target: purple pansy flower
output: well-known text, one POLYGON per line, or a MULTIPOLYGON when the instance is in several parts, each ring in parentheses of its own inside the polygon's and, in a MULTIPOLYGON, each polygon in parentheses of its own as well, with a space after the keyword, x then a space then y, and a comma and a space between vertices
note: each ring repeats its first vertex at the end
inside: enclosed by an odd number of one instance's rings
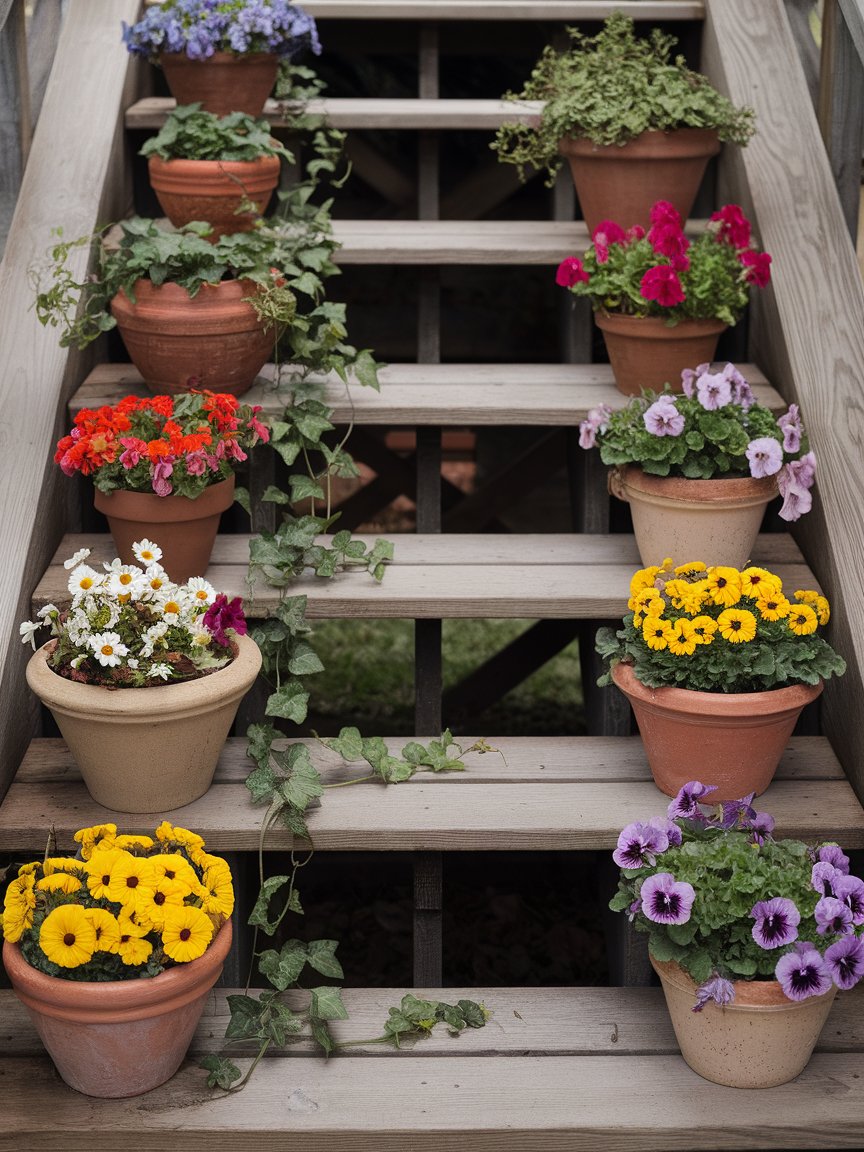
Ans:
POLYGON ((151 481, 153 490, 157 496, 164 497, 172 493, 172 486, 170 479, 173 472, 173 457, 159 457, 151 466, 151 481))
POLYGON ((698 781, 691 781, 684 785, 667 808, 667 815, 671 819, 681 818, 695 820, 705 820, 699 805, 705 802, 705 797, 718 788, 714 785, 705 785, 698 781))
POLYGON ((649 865, 654 866, 656 857, 669 847, 669 839, 665 832, 649 824, 634 822, 626 826, 619 835, 616 849, 613 853, 613 859, 621 868, 636 869, 649 865))
POLYGON ((765 812, 758 812, 752 820, 750 826, 753 835, 753 839, 756 844, 762 845, 766 837, 770 836, 774 829, 775 823, 774 817, 765 812))
POLYGON ((755 398, 748 382, 732 363, 727 363, 723 371, 723 375, 729 382, 731 390, 731 402, 740 405, 746 412, 755 402, 755 398))
POLYGON ((685 369, 681 371, 682 391, 687 398, 693 398, 696 390, 696 381, 701 375, 709 370, 710 366, 707 362, 697 366, 696 369, 685 369))
POLYGON ((678 410, 673 399, 669 396, 663 395, 643 413, 643 421, 648 432, 656 436, 678 436, 684 430, 685 418, 678 410))
POLYGON ((706 410, 712 411, 728 405, 732 399, 732 389, 731 384, 725 373, 715 373, 705 372, 696 380, 696 395, 702 407, 706 410))
POLYGON ((640 890, 642 911, 649 920, 657 923, 678 925, 686 923, 690 917, 690 912, 695 899, 695 891, 688 882, 676 882, 672 873, 657 873, 645 879, 640 890))
POLYGON ((667 836, 669 846, 676 847, 682 843, 682 831, 675 822, 667 817, 652 817, 649 822, 650 826, 659 830, 667 836))
POLYGON ((864 880, 855 876, 838 874, 834 884, 834 894, 836 898, 848 906, 852 915, 852 923, 857 926, 864 923, 864 880))
POLYGON ((771 436, 755 438, 748 445, 745 454, 749 462, 751 475, 755 478, 761 478, 777 474, 783 464, 783 451, 779 442, 771 436))
POLYGON ((693 1013, 702 1011, 706 1003, 710 1000, 721 1006, 733 1002, 735 995, 734 985, 729 980, 722 978, 719 974, 715 973, 710 979, 698 987, 696 991, 697 1000, 692 1009, 693 1013))
POLYGON ((852 911, 848 905, 836 897, 827 896, 821 898, 817 904, 814 913, 817 924, 817 931, 819 935, 847 935, 854 932, 852 911))
POLYGON ((813 995, 821 995, 830 989, 832 981, 831 973, 820 954, 810 942, 799 942, 791 952, 781 957, 775 968, 775 976, 787 997, 795 1001, 801 1001, 813 995))
POLYGON ((779 417, 777 421, 778 426, 783 432, 783 452, 792 454, 797 453, 800 449, 803 430, 797 405, 791 404, 787 413, 779 417))
POLYGON ((754 905, 750 912, 755 921, 752 930, 752 937, 761 948, 769 950, 790 944, 796 940, 801 916, 794 902, 784 897, 776 897, 765 901, 761 901, 754 905))
POLYGON ((850 866, 850 862, 849 857, 844 854, 842 850, 838 845, 829 843, 821 846, 816 850, 816 860, 822 862, 828 862, 839 872, 845 875, 849 874, 850 866))
POLYGON ((836 880, 843 875, 835 866, 827 861, 819 861, 813 865, 811 873, 811 884, 814 890, 822 896, 836 896, 834 885, 836 880))
POLYGON ((864 973, 864 939, 853 936, 845 936, 826 949, 824 960, 837 987, 843 990, 849 990, 859 981, 864 973))
POLYGON ((745 830, 749 829, 757 813, 751 805, 756 793, 752 792, 739 800, 722 802, 722 815, 720 826, 725 829, 739 828, 745 830))

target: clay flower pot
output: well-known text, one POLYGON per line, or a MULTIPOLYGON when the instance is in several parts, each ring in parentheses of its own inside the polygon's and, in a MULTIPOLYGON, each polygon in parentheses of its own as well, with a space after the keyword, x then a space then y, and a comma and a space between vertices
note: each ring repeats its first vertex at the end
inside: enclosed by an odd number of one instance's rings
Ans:
POLYGON ((564 138, 559 143, 559 150, 568 160, 582 211, 590 233, 604 219, 616 220, 625 228, 635 224, 648 228, 651 207, 658 199, 671 202, 685 221, 690 212, 710 157, 720 152, 720 143, 715 129, 684 128, 673 132, 647 131, 622 146, 601 146, 583 138, 564 138))
POLYGON ((256 293, 256 285, 250 280, 231 280, 212 285, 205 284, 193 298, 178 284, 166 283, 157 287, 150 280, 140 279, 134 286, 135 304, 122 290, 111 300, 111 310, 131 359, 154 394, 175 394, 197 388, 240 395, 250 389, 259 370, 273 353, 276 334, 272 326, 266 329, 247 300, 256 293))
POLYGON ((696 364, 709 363, 714 359, 718 338, 728 325, 718 320, 683 320, 670 327, 662 317, 637 317, 597 311, 594 320, 603 333, 617 389, 625 395, 641 395, 643 387, 661 391, 667 382, 673 391, 681 392, 681 371, 696 364))
POLYGON ((163 813, 189 804, 209 790, 218 759, 242 698, 255 681, 261 665, 261 651, 249 636, 236 636, 236 655, 229 665, 195 680, 148 687, 111 689, 67 680, 51 669, 46 661, 52 641, 36 651, 27 664, 26 677, 30 688, 51 711, 94 800, 111 810, 132 813, 163 813))
POLYGON ((710 1000, 700 1012, 692 1012, 697 985, 675 962, 660 962, 651 957, 651 963, 660 978, 674 1030, 684 1060, 694 1071, 707 1080, 735 1088, 767 1088, 788 1082, 801 1073, 808 1062, 831 1008, 836 992, 835 986, 824 994, 799 1001, 788 1000, 777 980, 734 981, 735 999, 722 1007, 710 1000))
POLYGON ((232 940, 232 924, 228 919, 216 935, 205 953, 197 959, 171 968, 154 977, 102 982, 77 981, 49 976, 28 965, 18 944, 3 942, 3 962, 17 996, 25 1006, 62 1079, 76 1091, 98 1098, 119 1098, 143 1094, 170 1079, 182 1063, 212 987, 219 978, 232 940))
POLYGON ((152 155, 148 161, 150 181, 162 208, 173 225, 179 228, 192 221, 206 221, 212 225, 213 232, 206 238, 214 242, 225 234, 250 231, 257 217, 263 214, 279 179, 280 157, 264 155, 252 161, 165 159, 152 155), (240 207, 250 203, 255 206, 238 214, 240 207))
POLYGON ((612 679, 632 705, 655 785, 668 796, 675 796, 685 784, 695 779, 718 789, 710 794, 710 803, 737 800, 752 792, 758 795, 768 788, 801 710, 822 693, 822 682, 815 686, 800 684, 761 692, 729 694, 704 692, 672 687, 648 688, 638 680, 630 664, 619 663, 612 668, 612 679))
POLYGON ((676 565, 699 558, 708 565, 722 565, 744 568, 750 559, 767 504, 777 495, 776 477, 755 478, 749 477, 702 480, 654 476, 631 464, 612 469, 609 476, 609 491, 619 499, 630 504, 636 541, 643 565, 659 564, 669 555, 676 565))
POLYGON ((221 515, 233 503, 235 480, 234 475, 208 487, 195 500, 173 493, 164 497, 155 494, 117 489, 109 493, 94 489, 94 504, 97 510, 106 515, 119 558, 126 564, 138 564, 131 547, 133 543, 145 538, 156 541, 162 549, 162 565, 174 583, 184 583, 192 577, 203 575, 208 566, 221 515))
POLYGON ((278 56, 268 53, 252 53, 237 55, 230 52, 216 52, 207 59, 195 60, 181 53, 161 53, 159 60, 170 90, 179 105, 200 102, 203 109, 221 117, 235 111, 243 112, 254 117, 260 116, 267 98, 274 87, 279 64, 278 56))

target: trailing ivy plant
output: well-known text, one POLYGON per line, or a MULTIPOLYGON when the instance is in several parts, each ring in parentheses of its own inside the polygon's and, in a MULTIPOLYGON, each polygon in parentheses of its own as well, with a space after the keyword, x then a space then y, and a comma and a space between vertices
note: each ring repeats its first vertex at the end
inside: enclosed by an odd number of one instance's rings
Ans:
POLYGON ((221 118, 201 108, 201 104, 197 102, 179 106, 170 113, 159 132, 147 140, 138 153, 146 158, 155 155, 166 161, 174 159, 209 161, 250 162, 264 156, 278 156, 290 163, 294 163, 294 156, 274 138, 267 120, 256 119, 242 112, 233 112, 221 118))

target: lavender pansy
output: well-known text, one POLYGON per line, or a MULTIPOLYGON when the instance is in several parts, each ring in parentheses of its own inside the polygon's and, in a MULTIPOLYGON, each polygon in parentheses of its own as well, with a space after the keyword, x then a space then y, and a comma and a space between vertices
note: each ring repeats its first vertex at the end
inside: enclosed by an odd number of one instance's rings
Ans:
POLYGON ((688 921, 695 898, 695 891, 689 883, 675 881, 673 874, 664 872, 652 875, 643 882, 640 890, 641 902, 641 910, 648 919, 660 924, 675 925, 683 924, 688 921))
POLYGON ((848 990, 855 986, 864 974, 864 939, 850 935, 835 942, 826 949, 824 960, 833 981, 841 990, 848 990))
POLYGON ((669 846, 676 847, 682 843, 682 832, 678 825, 672 820, 667 817, 652 817, 649 823, 650 826, 659 830, 667 836, 669 846))
POLYGON ((668 436, 677 437, 683 430, 685 422, 684 416, 678 411, 672 398, 667 396, 662 396, 645 411, 643 419, 646 430, 656 436, 668 436))
POLYGON ((750 911, 750 916, 754 918, 755 922, 752 928, 752 937, 761 948, 769 950, 788 945, 796 940, 801 917, 798 909, 792 900, 784 897, 777 897, 764 901, 757 902, 750 911))
POLYGON ((816 860, 822 862, 828 862, 836 869, 843 874, 849 874, 850 868, 850 861, 848 856, 844 854, 842 850, 838 845, 829 843, 821 846, 816 850, 816 860))
POLYGON ((715 973, 710 979, 699 986, 696 991, 696 1002, 691 1009, 694 1013, 702 1011, 706 1003, 710 1000, 721 1006, 733 1002, 735 995, 735 990, 732 982, 715 973))
POLYGON ((612 858, 619 867, 630 869, 637 869, 647 865, 654 865, 657 855, 665 851, 669 845, 667 833, 649 824, 635 822, 626 826, 619 835, 616 848, 612 858))
POLYGON ((793 951, 780 958, 775 969, 775 976, 787 997, 795 1001, 800 1001, 814 995, 822 995, 830 989, 832 981, 831 972, 816 948, 810 942, 801 942, 793 951))
POLYGON ((763 812, 758 812, 750 823, 750 829, 753 835, 753 839, 756 844, 762 845, 766 837, 769 837, 773 831, 775 824, 775 820, 769 813, 763 812))
POLYGON ((752 792, 739 800, 722 802, 721 828, 728 829, 737 828, 748 829, 752 826, 752 821, 756 816, 756 810, 751 806, 756 793, 752 792))
POLYGON ((679 818, 704 821, 704 817, 699 806, 710 793, 717 790, 717 785, 705 785, 698 781, 691 781, 684 785, 667 808, 667 815, 672 820, 679 818))
POLYGON ((836 896, 835 887, 835 881, 844 875, 828 861, 819 861, 813 865, 811 873, 811 882, 813 889, 822 896, 836 896))
POLYGON ((751 475, 755 478, 762 478, 777 474, 783 465, 783 449, 779 442, 771 436, 755 438, 748 445, 745 454, 749 462, 751 475))
POLYGON ((852 911, 848 905, 835 897, 827 896, 821 898, 816 906, 814 914, 817 924, 817 932, 821 935, 848 935, 854 931, 852 911))
POLYGON ((732 403, 732 389, 730 381, 724 372, 714 374, 707 372, 696 378, 696 395, 703 408, 711 412, 732 403))
POLYGON ((864 881, 856 876, 838 874, 834 884, 834 894, 836 898, 848 906, 852 915, 852 923, 857 926, 864 924, 864 881))

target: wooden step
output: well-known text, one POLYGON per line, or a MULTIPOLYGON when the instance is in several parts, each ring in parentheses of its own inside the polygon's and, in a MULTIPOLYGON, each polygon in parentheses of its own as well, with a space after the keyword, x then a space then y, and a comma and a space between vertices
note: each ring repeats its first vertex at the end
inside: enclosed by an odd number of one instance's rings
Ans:
POLYGON ((617 10, 641 21, 676 20, 704 20, 704 4, 698 0, 304 0, 303 8, 318 20, 326 19, 399 20, 560 20, 564 21, 603 20, 617 10))
MULTIPOLYGON (((759 1091, 735 1091, 701 1080, 680 1058, 659 988, 452 989, 428 992, 433 998, 482 1000, 493 1014, 486 1027, 450 1039, 443 1029, 399 1052, 385 1045, 351 1047, 326 1062, 301 1043, 262 1059, 244 1091, 229 1095, 207 1091, 196 1057, 222 1049, 228 989, 212 994, 185 1063, 169 1083, 137 1099, 94 1101, 62 1084, 13 992, 0 992, 4 1045, 0 1071, 6 1091, 0 1150, 92 1152, 95 1129, 106 1152, 140 1141, 149 1148, 174 1146, 179 1131, 188 1152, 259 1152, 262 1148, 294 1152, 622 1152, 662 1152, 716 1148, 860 1148, 860 1084, 864 1074, 864 989, 838 995, 811 1062, 794 1083, 759 1091)), ((378 1035, 389 1006, 399 1004, 404 989, 349 989, 343 996, 351 1018, 331 1025, 337 1039, 378 1035)), ((226 1050, 244 1071, 249 1064, 248 1045, 226 1050)), ((304 1003, 291 993, 285 998, 298 1009, 304 1003)))
MULTIPOLYGON (((396 618, 411 619, 472 618, 603 619, 621 617, 626 610, 631 575, 640 565, 633 538, 628 535, 504 535, 501 534, 391 535, 396 555, 380 585, 364 572, 352 571, 327 580, 304 574, 291 585, 289 595, 306 595, 308 618, 396 618)), ((284 593, 259 581, 251 596, 246 583, 249 536, 238 534, 219 537, 206 576, 219 591, 243 597, 248 617, 262 618, 273 612, 284 593)), ((62 607, 69 604, 68 577, 62 563, 82 546, 91 548, 90 564, 98 564, 114 557, 113 541, 108 535, 66 535, 32 597, 32 612, 50 602, 62 607)), ((785 534, 761 535, 754 550, 754 562, 770 566, 791 589, 819 587, 792 539, 785 534)))
MULTIPOLYGON (((613 849, 625 824, 663 814, 668 801, 654 786, 639 737, 485 737, 501 754, 470 755, 464 774, 419 774, 407 784, 390 786, 366 783, 326 791, 320 806, 309 813, 309 827, 318 851, 580 851, 613 849)), ((0 845, 5 852, 42 851, 46 828, 55 828, 61 851, 72 846, 72 834, 81 827, 112 820, 141 831, 158 822, 159 814, 115 817, 91 799, 63 741, 54 739, 33 740, 0 810, 0 845)), ((777 820, 776 835, 811 840, 836 840, 847 849, 864 847, 864 813, 826 739, 801 736, 790 741, 772 785, 758 803, 777 820)), ((251 803, 244 781, 254 764, 245 757, 245 739, 228 739, 213 784, 205 796, 174 814, 176 823, 196 828, 215 852, 257 851, 264 809, 251 803)), ((337 755, 310 741, 313 759, 328 784, 363 776, 363 765, 345 766, 337 755)), ((268 848, 290 848, 291 834, 277 826, 268 833, 268 848)), ((408 739, 387 738, 388 747, 400 750, 408 739)), ((461 736, 458 743, 467 748, 475 738, 461 736)))
MULTIPOLYGON (((334 374, 324 380, 323 400, 332 408, 334 424, 400 426, 572 426, 584 419, 590 409, 603 402, 620 409, 630 401, 616 389, 610 365, 514 364, 389 364, 379 371, 380 392, 354 384, 347 386, 334 374)), ((128 394, 150 395, 139 372, 130 364, 103 363, 96 366, 70 401, 70 412, 114 404, 128 394)), ((279 415, 290 398, 290 392, 277 393, 273 385, 274 367, 270 365, 264 367, 254 388, 242 398, 245 403, 261 405, 268 415, 279 415)), ((785 410, 787 404, 755 365, 745 364, 739 368, 751 384, 758 401, 775 411, 785 410)))

